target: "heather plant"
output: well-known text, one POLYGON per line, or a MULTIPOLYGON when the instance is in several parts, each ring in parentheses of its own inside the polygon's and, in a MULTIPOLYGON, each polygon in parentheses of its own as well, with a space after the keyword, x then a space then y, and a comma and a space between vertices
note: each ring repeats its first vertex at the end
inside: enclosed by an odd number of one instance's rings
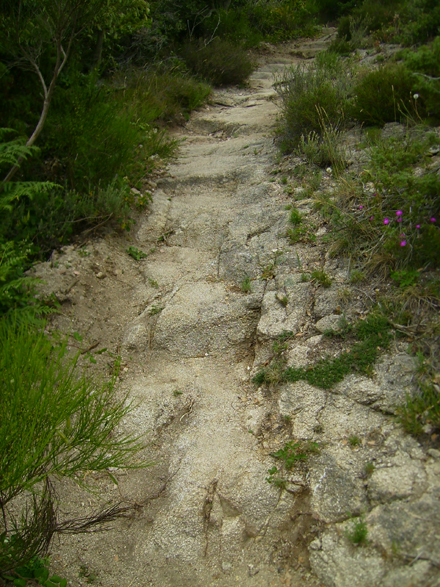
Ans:
POLYGON ((334 225, 342 235, 347 250, 367 267, 371 269, 385 263, 385 268, 426 267, 437 268, 440 260, 440 233, 439 222, 440 180, 436 174, 429 172, 429 148, 439 140, 433 135, 418 140, 413 136, 407 135, 399 139, 394 138, 383 141, 370 149, 370 161, 364 172, 364 180, 374 185, 374 191, 351 190, 351 199, 339 198, 329 211, 334 225))

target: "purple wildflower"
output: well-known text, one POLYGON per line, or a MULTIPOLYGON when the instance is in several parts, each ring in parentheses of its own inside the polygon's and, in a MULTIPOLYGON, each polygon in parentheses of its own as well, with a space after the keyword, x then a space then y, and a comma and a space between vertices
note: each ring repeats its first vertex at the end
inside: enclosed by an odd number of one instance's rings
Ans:
POLYGON ((400 246, 403 247, 406 245, 406 241, 404 240, 400 242, 400 246))
POLYGON ((383 222, 386 226, 387 225, 389 224, 389 220, 388 218, 384 218, 383 222))

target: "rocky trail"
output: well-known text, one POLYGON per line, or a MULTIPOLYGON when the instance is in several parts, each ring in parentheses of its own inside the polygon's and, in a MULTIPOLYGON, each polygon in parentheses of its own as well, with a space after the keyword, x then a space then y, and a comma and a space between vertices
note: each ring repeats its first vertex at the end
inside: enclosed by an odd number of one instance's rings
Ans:
MULTIPOLYGON (((61 503, 83 516, 108 497, 136 504, 132 516, 115 521, 106 533, 61 537, 54 542, 52 559, 56 570, 74 586, 92 583, 105 587, 266 586, 404 587, 440 585, 440 451, 425 449, 403 432, 393 417, 393 407, 411 391, 415 364, 402 343, 377 363, 372 379, 352 374, 330 391, 301 382, 281 385, 275 389, 255 386, 251 379, 273 354, 273 343, 285 330, 293 333, 286 350, 289 365, 307 365, 325 354, 339 352, 321 333, 344 313, 350 318, 362 316, 375 294, 374 282, 358 292, 350 285, 345 261, 326 258, 325 228, 308 198, 296 202, 302 213, 314 222, 317 244, 290 244, 287 238, 289 197, 275 171, 293 163, 280 161, 272 135, 279 109, 273 74, 316 53, 328 43, 328 37, 264 54, 248 88, 217 91, 210 106, 196 113, 176 137, 183 140, 178 157, 157 183, 149 213, 141 216, 128 238, 109 233, 81 247, 70 246, 34 271, 45 280, 44 293, 54 292, 62 303, 62 314, 54 319, 60 330, 80 333, 90 354, 103 348, 122 356, 121 391, 129 391, 137 406, 124 424, 129 430, 146 434, 152 467, 135 472, 113 471, 120 485, 116 486, 110 476, 95 477, 96 493, 85 494, 64 483, 60 488, 61 503), (291 469, 282 487, 267 482, 268 471, 278 464, 270 454, 292 441, 316 441, 321 449, 291 469), (368 530, 368 546, 355 546, 347 537, 354 522, 349 517, 362 515, 368 530), (303 271, 323 268, 334 280, 330 289, 300 279, 303 271), (126 253, 130 245, 148 254, 138 262, 126 253), (341 297, 341 288, 353 288, 350 302, 341 297), (375 464, 367 476, 365 464, 375 464)), ((105 353, 95 356, 96 368, 105 371, 110 357, 105 353)))

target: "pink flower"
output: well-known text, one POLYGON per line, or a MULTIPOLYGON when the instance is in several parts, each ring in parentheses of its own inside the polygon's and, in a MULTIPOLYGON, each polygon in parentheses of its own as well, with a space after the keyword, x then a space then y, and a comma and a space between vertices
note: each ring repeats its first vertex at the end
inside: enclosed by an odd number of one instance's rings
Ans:
POLYGON ((401 222, 402 220, 401 216, 400 218, 399 216, 397 219, 397 222, 401 222))
POLYGON ((429 220, 434 223, 435 221, 436 223, 436 218, 433 217, 429 220))
POLYGON ((374 216, 371 216, 370 219, 371 222, 374 218, 374 216))
POLYGON ((404 240, 400 242, 400 246, 403 247, 406 245, 406 241, 404 240))
POLYGON ((420 225, 419 224, 415 226, 417 227, 415 228, 420 229, 420 225))
POLYGON ((397 210, 399 211, 396 211, 396 215, 398 216, 402 216, 403 212, 401 210, 397 210))
POLYGON ((359 208, 359 210, 362 210, 363 209, 363 205, 360 205, 359 208))
POLYGON ((389 224, 389 220, 388 218, 384 218, 383 222, 386 226, 387 225, 389 224))

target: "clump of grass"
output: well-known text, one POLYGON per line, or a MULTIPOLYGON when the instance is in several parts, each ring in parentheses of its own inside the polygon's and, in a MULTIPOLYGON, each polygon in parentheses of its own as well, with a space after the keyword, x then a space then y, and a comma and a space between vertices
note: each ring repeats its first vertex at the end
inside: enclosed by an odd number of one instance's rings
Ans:
POLYGON ((351 435, 349 438, 349 442, 352 447, 354 447, 359 446, 361 442, 358 436, 356 435, 351 435))
POLYGON ((241 291, 245 293, 247 293, 251 292, 251 280, 249 276, 245 276, 245 277, 241 283, 241 291))
POLYGON ((314 270, 311 275, 312 279, 316 280, 317 282, 325 288, 329 288, 332 284, 332 280, 331 280, 330 276, 323 271, 321 270, 314 270))
POLYGON ((301 214, 296 208, 292 208, 290 213, 289 216, 289 222, 295 226, 296 226, 302 223, 303 219, 301 214))
POLYGON ((366 279, 365 273, 363 271, 355 269, 350 274, 350 283, 355 284, 364 282, 366 279))
POLYGON ((288 152, 298 147, 302 138, 314 133, 321 138, 322 132, 322 112, 326 113, 327 121, 335 127, 340 127, 344 118, 344 111, 346 106, 347 90, 344 79, 343 70, 337 56, 330 56, 317 61, 315 68, 308 68, 300 65, 286 72, 277 82, 277 91, 281 95, 283 106, 283 123, 279 131, 281 138, 281 146, 283 151, 288 152))
POLYGON ((368 538, 367 540, 368 533, 368 529, 365 521, 362 516, 356 519, 353 519, 352 523, 351 528, 346 530, 345 534, 349 541, 358 546, 364 546, 368 544, 368 538))
POLYGON ((371 462, 367 462, 364 467, 365 475, 368 477, 372 475, 375 469, 375 465, 371 462))

